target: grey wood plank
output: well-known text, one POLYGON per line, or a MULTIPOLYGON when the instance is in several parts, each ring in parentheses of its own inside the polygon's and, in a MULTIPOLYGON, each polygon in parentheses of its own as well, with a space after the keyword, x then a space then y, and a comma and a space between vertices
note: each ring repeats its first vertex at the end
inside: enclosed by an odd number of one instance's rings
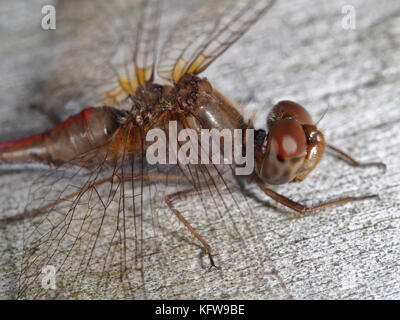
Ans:
MULTIPOLYGON (((200 249, 194 245, 190 236, 177 222, 171 222, 170 228, 176 227, 186 240, 168 243, 171 247, 171 256, 164 270, 150 269, 148 276, 148 298, 174 298, 339 299, 400 299, 399 267, 400 217, 400 138, 399 121, 400 67, 398 61, 400 53, 400 4, 395 0, 374 1, 370 0, 332 1, 297 0, 281 1, 236 44, 205 72, 205 76, 217 87, 247 110, 271 107, 275 101, 291 99, 307 107, 315 120, 325 115, 319 124, 329 142, 349 152, 361 161, 382 160, 389 166, 385 175, 378 169, 356 169, 327 154, 312 175, 300 184, 279 186, 277 190, 290 198, 309 204, 336 198, 343 195, 378 194, 380 199, 348 204, 324 209, 312 214, 300 216, 257 193, 261 201, 249 200, 253 210, 250 233, 245 231, 246 247, 233 241, 227 236, 211 242, 223 269, 209 272, 199 262, 200 249), (342 8, 345 4, 353 5, 356 11, 356 30, 342 29, 342 8)), ((7 1, 0 2, 0 136, 2 140, 34 133, 51 126, 49 120, 30 108, 30 101, 40 99, 40 83, 47 76, 53 50, 52 33, 40 29, 40 7, 50 1, 7 1)), ((0 298, 11 297, 16 284, 18 266, 14 258, 21 252, 23 224, 2 225, 0 231, 0 298)), ((27 182, 31 176, 31 172, 0 172, 0 211, 8 214, 20 210, 26 201, 27 182)), ((163 26, 173 25, 179 15, 194 2, 172 1, 163 10, 163 26)), ((192 206, 193 222, 205 217, 196 217, 196 204, 187 203, 182 206, 192 206)))

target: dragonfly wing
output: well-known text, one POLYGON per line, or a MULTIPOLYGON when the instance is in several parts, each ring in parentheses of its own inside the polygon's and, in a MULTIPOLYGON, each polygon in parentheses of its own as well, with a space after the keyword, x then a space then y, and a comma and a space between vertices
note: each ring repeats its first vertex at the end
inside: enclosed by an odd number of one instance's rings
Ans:
POLYGON ((200 7, 195 8, 177 24, 164 45, 162 49, 158 70, 159 76, 167 81, 177 83, 182 76, 186 73, 193 73, 198 74, 205 70, 208 66, 234 43, 265 13, 273 6, 274 0, 255 0, 245 1, 241 0, 235 1, 226 0, 222 1, 207 1, 202 3, 200 7))
POLYGON ((46 110, 62 113, 58 108, 65 108, 66 116, 77 112, 86 106, 97 106, 106 105, 120 108, 129 107, 126 103, 130 94, 134 96, 137 86, 147 81, 152 81, 155 57, 154 53, 157 36, 159 6, 157 0, 143 1, 135 0, 129 1, 123 0, 111 1, 101 0, 94 2, 73 1, 61 1, 57 10, 57 27, 54 31, 53 42, 50 46, 54 53, 48 73, 40 86, 41 92, 39 99, 36 103, 46 110))
MULTIPOLYGON (((243 250, 239 239, 247 234, 239 230, 230 214, 239 209, 245 201, 242 196, 235 194, 227 179, 227 173, 215 166, 195 165, 150 165, 143 160, 144 154, 131 158, 125 153, 129 146, 127 141, 123 141, 118 151, 119 159, 109 162, 109 155, 116 155, 114 144, 110 143, 99 150, 93 150, 62 166, 46 172, 33 182, 24 216, 23 250, 18 292, 18 298, 127 298, 170 297, 172 288, 164 285, 173 285, 192 275, 187 269, 187 261, 183 265, 187 274, 176 273, 176 261, 186 254, 196 263, 196 256, 184 251, 199 248, 198 252, 205 251, 196 243, 194 247, 189 244, 196 241, 193 236, 169 208, 165 201, 165 196, 180 194, 172 204, 210 244, 215 252, 223 251, 223 240, 229 233, 231 247, 233 240, 243 250), (72 163, 91 164, 89 168, 78 167, 72 163)), ((204 269, 210 267, 206 259, 204 269)))
POLYGON ((139 84, 144 84, 145 82, 152 81, 154 77, 154 69, 156 58, 156 45, 160 13, 160 3, 154 0, 150 0, 144 8, 143 10, 141 19, 137 29, 134 54, 134 61, 136 69, 136 77, 139 84))
POLYGON ((148 271, 157 272, 156 278, 162 288, 163 272, 168 265, 168 258, 171 253, 171 244, 177 241, 170 227, 179 223, 167 223, 171 218, 171 213, 165 210, 166 205, 162 198, 166 192, 176 192, 181 183, 185 184, 185 177, 176 170, 172 172, 149 166, 138 158, 133 161, 126 154, 127 143, 122 142, 119 159, 112 164, 104 158, 99 160, 99 155, 112 153, 110 145, 104 146, 109 152, 102 150, 94 150, 56 169, 47 171, 35 180, 30 191, 28 205, 24 214, 23 254, 18 292, 19 298, 120 298, 146 298, 149 278, 148 271), (90 168, 76 167, 73 163, 84 163, 84 161, 98 164, 90 168), (50 267, 54 270, 54 284, 50 280, 52 273, 50 267))

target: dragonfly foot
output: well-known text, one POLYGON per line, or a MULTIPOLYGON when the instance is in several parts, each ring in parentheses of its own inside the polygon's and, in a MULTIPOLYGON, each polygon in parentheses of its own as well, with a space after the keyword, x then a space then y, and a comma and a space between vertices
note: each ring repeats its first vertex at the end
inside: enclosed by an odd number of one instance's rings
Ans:
POLYGON ((221 268, 215 264, 215 263, 211 254, 212 253, 208 253, 208 255, 210 262, 210 268, 209 266, 208 271, 211 271, 213 267, 214 268, 218 270, 222 269, 221 268))

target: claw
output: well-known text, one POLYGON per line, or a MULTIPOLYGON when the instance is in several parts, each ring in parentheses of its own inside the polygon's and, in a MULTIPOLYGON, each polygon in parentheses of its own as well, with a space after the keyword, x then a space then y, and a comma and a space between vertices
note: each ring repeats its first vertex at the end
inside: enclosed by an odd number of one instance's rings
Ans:
POLYGON ((215 263, 211 254, 212 253, 208 253, 208 256, 210 260, 210 267, 208 268, 208 272, 211 271, 211 270, 213 267, 217 269, 218 270, 222 269, 221 268, 215 264, 215 263))

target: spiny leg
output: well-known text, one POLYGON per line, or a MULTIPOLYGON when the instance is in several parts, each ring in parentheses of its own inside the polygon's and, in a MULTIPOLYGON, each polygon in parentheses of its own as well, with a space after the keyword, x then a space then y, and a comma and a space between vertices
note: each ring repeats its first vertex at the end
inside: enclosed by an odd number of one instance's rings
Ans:
POLYGON ((345 159, 351 165, 357 167, 362 167, 362 168, 374 166, 378 167, 383 169, 384 172, 386 172, 386 166, 387 165, 382 162, 371 162, 361 163, 356 160, 347 153, 340 149, 332 145, 328 144, 327 143, 327 147, 340 155, 342 159, 345 159))
POLYGON ((185 226, 193 235, 197 239, 198 239, 203 246, 209 258, 210 262, 210 266, 209 271, 213 267, 220 269, 214 262, 211 252, 211 247, 190 224, 183 216, 175 207, 173 203, 174 201, 179 199, 182 197, 187 197, 201 194, 204 190, 210 192, 211 190, 209 186, 205 186, 203 187, 190 189, 181 191, 165 196, 165 201, 170 209, 176 216, 185 226))
POLYGON ((315 206, 308 207, 300 203, 294 201, 282 195, 267 187, 261 179, 257 178, 257 182, 259 186, 263 191, 263 192, 274 200, 289 208, 294 210, 300 213, 306 213, 318 210, 329 206, 341 204, 354 201, 357 201, 374 198, 379 197, 376 195, 368 195, 356 197, 346 197, 339 199, 326 202, 320 204, 315 206))

